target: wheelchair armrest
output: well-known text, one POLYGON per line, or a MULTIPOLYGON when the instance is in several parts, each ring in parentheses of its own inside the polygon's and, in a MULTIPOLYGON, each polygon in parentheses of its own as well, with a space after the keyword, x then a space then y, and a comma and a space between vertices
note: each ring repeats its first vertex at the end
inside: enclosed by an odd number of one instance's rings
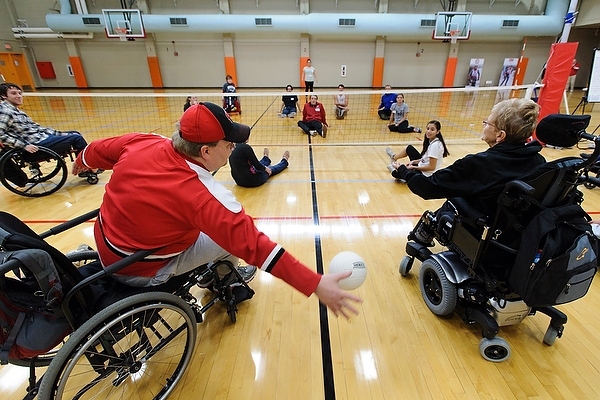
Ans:
POLYGON ((474 226, 479 226, 481 227, 487 224, 489 219, 488 216, 483 213, 479 210, 472 206, 466 199, 462 198, 452 198, 447 201, 454 207, 455 211, 465 222, 469 223, 474 226))
POLYGON ((519 194, 532 195, 535 193, 535 189, 530 185, 522 181, 518 180, 513 180, 506 184, 504 189, 504 193, 514 193, 519 194))

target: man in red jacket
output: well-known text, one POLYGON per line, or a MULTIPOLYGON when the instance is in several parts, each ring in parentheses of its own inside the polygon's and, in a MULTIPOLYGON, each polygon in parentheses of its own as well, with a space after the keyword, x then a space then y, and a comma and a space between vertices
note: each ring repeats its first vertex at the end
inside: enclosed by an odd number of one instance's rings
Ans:
POLYGON ((250 133, 250 127, 233 122, 220 106, 210 103, 200 103, 190 107, 183 115, 179 123, 179 130, 169 139, 158 135, 134 133, 92 142, 78 156, 73 168, 74 173, 85 168, 113 169, 113 173, 107 185, 94 230, 97 248, 103 265, 109 265, 138 250, 159 248, 153 255, 120 271, 117 279, 134 286, 150 286, 162 284, 173 276, 181 274, 210 262, 226 260, 238 265, 238 257, 283 280, 307 296, 313 293, 337 315, 349 316, 358 312, 352 303, 362 301, 357 297, 339 289, 338 281, 351 273, 320 275, 311 270, 256 228, 253 221, 230 191, 214 179, 211 173, 226 164, 234 143, 246 142, 250 133))

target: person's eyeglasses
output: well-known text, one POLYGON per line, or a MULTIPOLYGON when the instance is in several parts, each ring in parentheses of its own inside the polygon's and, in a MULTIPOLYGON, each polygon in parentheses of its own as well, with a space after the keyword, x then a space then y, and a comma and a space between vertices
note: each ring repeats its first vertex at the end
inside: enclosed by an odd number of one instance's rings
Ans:
POLYGON ((482 122, 482 123, 484 127, 488 126, 488 125, 493 127, 494 128, 499 130, 499 129, 496 125, 492 124, 485 120, 483 121, 482 122))

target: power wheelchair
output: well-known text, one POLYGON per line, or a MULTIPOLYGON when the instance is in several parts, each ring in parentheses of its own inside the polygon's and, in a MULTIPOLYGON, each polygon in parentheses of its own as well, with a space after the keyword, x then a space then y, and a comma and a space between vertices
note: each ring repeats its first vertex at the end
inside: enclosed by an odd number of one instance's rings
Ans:
MULTIPOLYGON (((528 239, 522 236, 523 231, 530 221, 543 210, 564 205, 580 205, 583 201, 583 195, 577 187, 587 182, 600 183, 599 179, 588 174, 595 160, 600 153, 600 138, 586 133, 585 128, 589 125, 590 116, 556 115, 541 121, 537 128, 538 138, 544 130, 562 130, 565 136, 570 135, 575 142, 581 138, 594 141, 597 145, 593 156, 586 160, 574 157, 565 158, 544 164, 520 179, 508 182, 498 197, 495 215, 488 216, 477 210, 463 198, 448 199, 438 212, 425 211, 409 236, 406 248, 406 255, 399 264, 399 274, 404 277, 408 275, 416 258, 420 261, 419 284, 423 299, 430 311, 439 316, 447 316, 455 312, 468 324, 479 324, 482 329, 482 338, 479 344, 480 355, 488 361, 500 362, 510 358, 510 348, 507 342, 497 335, 499 327, 518 324, 528 316, 539 312, 549 316, 551 320, 543 339, 544 344, 551 345, 562 335, 568 317, 553 306, 560 303, 528 305, 522 298, 526 297, 511 285, 511 270, 515 268, 518 251, 528 239), (434 246, 434 240, 448 249, 434 254, 430 248, 434 246)), ((594 266, 580 283, 580 294, 567 302, 583 296, 588 290, 597 267, 594 261, 594 266)), ((588 225, 588 216, 584 213, 584 225, 588 225)), ((591 227, 587 233, 592 236, 591 227)))
MULTIPOLYGON (((65 159, 74 160, 74 153, 69 145, 60 145, 52 148, 40 147, 36 153, 30 153, 22 149, 4 147, 0 147, 0 183, 10 191, 21 196, 32 197, 43 197, 56 192, 65 184, 69 173, 65 159)), ((89 184, 95 184, 99 181, 97 173, 85 172, 79 176, 86 179, 89 184)))
MULTIPOLYGON (((198 323, 202 322, 206 311, 218 302, 223 302, 232 323, 236 323, 237 303, 252 298, 254 293, 230 262, 223 261, 201 266, 185 274, 173 277, 163 285, 145 288, 131 287, 119 283, 110 276, 125 267, 152 254, 155 250, 139 251, 105 268, 100 265, 96 252, 86 247, 64 254, 48 244, 44 239, 56 235, 97 216, 98 209, 66 222, 38 235, 20 220, 8 213, 0 212, 0 285, 3 295, 8 293, 8 289, 26 285, 31 293, 45 300, 44 313, 63 323, 67 322, 70 328, 54 349, 33 357, 8 358, 8 363, 30 367, 29 385, 25 399, 58 399, 119 398, 166 399, 183 376, 194 351, 198 323), (23 262, 35 251, 45 253, 56 270, 60 283, 50 291, 31 277, 33 269, 23 262), (190 291, 197 285, 211 290, 200 300, 190 291), (36 368, 48 366, 47 370, 38 381, 35 373, 36 368)), ((36 335, 48 335, 51 329, 36 335)))

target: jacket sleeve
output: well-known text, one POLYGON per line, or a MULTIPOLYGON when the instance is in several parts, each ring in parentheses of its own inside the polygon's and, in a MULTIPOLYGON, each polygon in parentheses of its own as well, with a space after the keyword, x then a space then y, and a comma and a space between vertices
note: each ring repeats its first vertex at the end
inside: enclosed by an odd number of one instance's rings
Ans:
POLYGON ((265 171, 265 166, 260 163, 253 149, 252 149, 249 145, 244 147, 244 156, 246 157, 248 161, 256 170, 265 171))
POLYGON ((90 143, 84 150, 80 152, 75 162, 80 166, 81 166, 93 169, 98 168, 106 170, 112 170, 114 165, 118 160, 125 143, 131 140, 140 134, 129 134, 112 138, 97 140, 90 143))
POLYGON ((233 211, 224 206, 223 202, 213 198, 211 198, 199 206, 195 219, 195 224, 216 243, 228 252, 265 271, 281 279, 307 296, 313 293, 320 282, 321 276, 303 264, 284 249, 278 244, 272 241, 263 233, 257 229, 252 218, 242 209, 238 212, 233 211))
POLYGON ((485 182, 485 178, 482 179, 481 175, 487 169, 475 162, 473 155, 469 155, 456 161, 451 165, 437 171, 428 177, 414 170, 407 170, 403 177, 407 182, 409 189, 414 193, 426 200, 435 199, 448 198, 473 195, 481 185, 477 182, 485 182))

